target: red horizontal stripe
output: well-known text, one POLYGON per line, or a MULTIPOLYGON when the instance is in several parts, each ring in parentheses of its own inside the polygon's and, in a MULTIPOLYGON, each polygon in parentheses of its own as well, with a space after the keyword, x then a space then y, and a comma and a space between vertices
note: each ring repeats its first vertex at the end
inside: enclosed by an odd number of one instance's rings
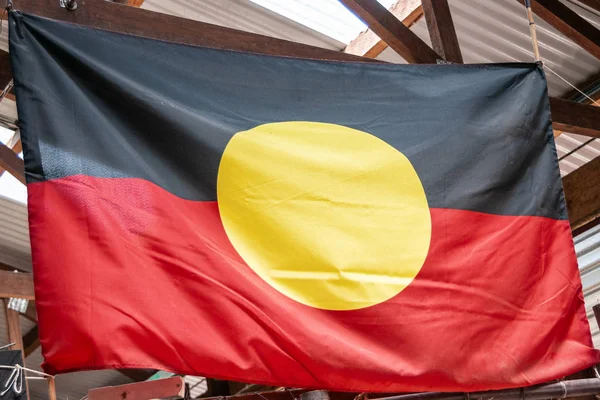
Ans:
POLYGON ((582 369, 600 361, 591 343, 568 221, 536 217, 510 217, 447 209, 432 209, 432 240, 430 253, 417 279, 396 297, 380 305, 353 311, 329 311, 314 309, 295 302, 271 288, 247 267, 229 243, 221 224, 216 203, 185 201, 141 179, 114 179, 74 176, 29 185, 29 205, 37 304, 45 370, 52 373, 84 369, 139 367, 294 387, 315 387, 359 391, 423 391, 434 385, 448 391, 479 390, 521 386, 546 381, 582 369))

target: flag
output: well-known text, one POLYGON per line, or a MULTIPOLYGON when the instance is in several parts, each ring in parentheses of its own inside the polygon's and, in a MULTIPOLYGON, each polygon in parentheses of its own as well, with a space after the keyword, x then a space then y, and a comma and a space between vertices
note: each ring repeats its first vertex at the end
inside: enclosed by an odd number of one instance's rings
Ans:
POLYGON ((587 368, 600 360, 591 341, 554 145, 544 71, 534 64, 442 65, 393 65, 305 60, 195 47, 118 34, 11 11, 10 46, 26 168, 31 240, 43 367, 49 373, 108 368, 144 368, 281 386, 369 392, 430 391, 468 391, 516 387, 550 380, 587 368))

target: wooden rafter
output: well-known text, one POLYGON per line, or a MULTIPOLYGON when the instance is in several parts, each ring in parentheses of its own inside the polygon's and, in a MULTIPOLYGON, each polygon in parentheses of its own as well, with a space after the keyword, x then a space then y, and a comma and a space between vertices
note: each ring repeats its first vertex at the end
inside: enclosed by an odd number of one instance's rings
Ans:
POLYGON ((7 321, 8 337, 9 343, 14 343, 16 344, 11 348, 23 350, 23 345, 20 327, 19 313, 16 311, 9 308, 8 305, 9 299, 3 298, 3 303, 5 314, 7 321))
POLYGON ((441 57, 389 11, 376 0, 339 0, 345 6, 359 18, 376 34, 409 63, 436 63, 441 57))
MULTIPOLYGON (((359 34, 358 37, 350 42, 343 51, 346 53, 365 57, 374 58, 381 54, 388 46, 385 42, 370 29, 359 34)), ((423 15, 423 9, 421 5, 421 0, 398 0, 389 10, 392 14, 408 28, 417 22, 423 15)))
POLYGON ((21 182, 21 183, 26 184, 25 174, 24 169, 24 163, 22 159, 10 148, 4 144, 0 143, 0 168, 7 171, 21 182))
POLYGON ((30 300, 34 300, 34 296, 33 275, 30 273, 9 272, 0 270, 0 298, 22 298, 30 300))
POLYGON ((4 51, 0 50, 0 92, 7 86, 12 78, 10 59, 9 53, 4 51))
MULTIPOLYGON (((600 60, 600 31, 575 12, 558 0, 532 0, 531 3, 533 12, 568 38, 586 50, 600 60)), ((516 0, 522 4, 524 0, 516 0)))
MULTIPOLYGON (((7 142, 5 145, 12 150, 15 154, 19 154, 22 150, 22 144, 19 132, 18 131, 13 134, 13 135, 7 142)), ((2 176, 5 171, 5 169, 2 165, 2 160, 0 160, 0 177, 2 176)))
POLYGON ((553 124, 554 129, 596 138, 600 138, 600 108, 595 106, 557 98, 550 98, 550 102, 553 124))
POLYGON ((563 178, 563 184, 568 211, 572 230, 576 233, 580 232, 600 222, 600 172, 600 157, 585 164, 563 178))
MULTIPOLYGON (((581 84, 577 85, 579 89, 588 95, 591 100, 586 97, 582 96, 580 92, 575 89, 563 96, 563 99, 571 100, 579 102, 585 104, 590 104, 596 106, 598 106, 597 102, 600 100, 600 74, 596 74, 585 82, 581 84)), ((554 136, 557 137, 565 132, 559 130, 555 128, 554 132, 554 136)), ((600 5, 600 0, 593 0, 598 2, 600 5)))
POLYGON ((70 12, 56 6, 55 0, 13 0, 14 9, 52 19, 79 24, 94 28, 155 39, 205 47, 264 54, 314 59, 373 62, 378 61, 332 50, 325 49, 267 36, 250 33, 224 27, 119 4, 100 0, 80 2, 76 12, 70 12))
POLYGON ((422 0, 422 5, 433 49, 447 61, 455 63, 463 63, 463 60, 456 32, 454 26, 449 6, 447 0, 422 0))

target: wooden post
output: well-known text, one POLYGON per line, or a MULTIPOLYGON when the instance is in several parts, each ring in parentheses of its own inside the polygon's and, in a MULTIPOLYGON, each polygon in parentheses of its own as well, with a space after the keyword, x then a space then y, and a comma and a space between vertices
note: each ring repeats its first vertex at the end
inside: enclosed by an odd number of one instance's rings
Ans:
POLYGON ((600 329, 600 304, 597 304, 593 306, 593 310, 596 320, 598 326, 600 329))
POLYGON ((422 0, 422 6, 426 21, 430 37, 434 51, 441 55, 447 61, 462 64, 463 60, 457 36, 448 3, 448 0, 422 0))
POLYGON ((339 0, 343 5, 360 19, 375 33, 382 39, 395 51, 409 63, 430 63, 435 64, 441 57, 389 11, 375 0, 339 0))
MULTIPOLYGON (((23 344, 19 318, 20 314, 16 311, 9 308, 8 305, 10 298, 3 298, 2 301, 3 301, 8 335, 8 339, 9 343, 15 343, 12 347, 13 350, 21 350, 22 354, 23 364, 25 367, 25 355, 23 351, 23 344)), ((29 392, 28 387, 27 380, 25 380, 25 385, 27 393, 27 399, 29 400, 29 392)))
POLYGON ((47 377, 48 391, 48 399, 51 400, 56 400, 56 394, 55 381, 54 377, 47 377))

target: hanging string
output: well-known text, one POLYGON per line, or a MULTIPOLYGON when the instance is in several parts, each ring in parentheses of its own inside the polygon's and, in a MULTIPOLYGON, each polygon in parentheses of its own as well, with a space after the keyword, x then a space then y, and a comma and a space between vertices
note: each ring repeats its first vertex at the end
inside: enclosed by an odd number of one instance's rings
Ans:
MULTIPOLYGON (((541 60, 536 32, 536 28, 531 7, 531 0, 525 0, 524 3, 527 12, 527 16, 530 29, 530 33, 534 52, 534 57, 536 62, 541 62, 541 60)), ((543 67, 550 72, 567 84, 590 101, 597 106, 600 106, 598 102, 581 90, 560 75, 549 67, 543 62, 543 67)))
POLYGON ((23 375, 22 371, 21 366, 17 364, 13 367, 7 367, 10 368, 14 368, 11 374, 6 382, 4 386, 4 390, 0 393, 0 397, 3 397, 10 389, 17 395, 22 394, 23 384, 23 375))
POLYGON ((0 397, 3 397, 8 391, 12 390, 17 395, 22 393, 23 387, 23 381, 24 375, 23 371, 25 371, 40 375, 36 377, 24 377, 29 380, 34 379, 54 379, 54 376, 49 374, 24 367, 18 364, 13 366, 7 365, 0 365, 0 369, 11 369, 13 370, 10 375, 4 386, 4 390, 0 393, 0 397))
POLYGON ((554 71, 546 65, 544 63, 544 68, 556 76, 567 84, 582 95, 593 103, 597 106, 600 106, 600 104, 581 90, 554 71))

